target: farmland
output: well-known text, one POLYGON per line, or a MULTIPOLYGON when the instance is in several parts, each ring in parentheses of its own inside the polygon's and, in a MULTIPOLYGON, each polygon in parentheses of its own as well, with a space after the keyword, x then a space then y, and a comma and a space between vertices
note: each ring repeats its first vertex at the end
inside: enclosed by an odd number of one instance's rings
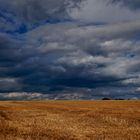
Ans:
POLYGON ((50 101, 0 101, 0 140, 140 140, 140 101, 79 101, 54 101, 48 100, 50 101))

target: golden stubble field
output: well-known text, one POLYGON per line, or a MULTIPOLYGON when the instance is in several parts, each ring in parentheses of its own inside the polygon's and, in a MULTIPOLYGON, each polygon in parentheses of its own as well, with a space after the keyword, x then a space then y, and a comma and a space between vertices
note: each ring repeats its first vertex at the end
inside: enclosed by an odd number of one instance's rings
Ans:
POLYGON ((0 140, 140 140, 140 101, 0 101, 0 140))

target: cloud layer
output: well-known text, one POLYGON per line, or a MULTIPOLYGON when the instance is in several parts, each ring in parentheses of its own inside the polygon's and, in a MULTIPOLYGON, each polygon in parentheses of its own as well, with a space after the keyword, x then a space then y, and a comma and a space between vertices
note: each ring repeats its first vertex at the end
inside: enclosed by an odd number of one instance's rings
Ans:
POLYGON ((82 0, 23 0, 13 0, 12 2, 8 0, 2 1, 4 0, 0 0, 0 9, 1 23, 0 27, 1 30, 5 29, 5 31, 9 31, 9 32, 13 31, 22 32, 20 33, 28 31, 28 29, 31 29, 36 27, 39 25, 46 23, 52 23, 70 20, 71 19, 68 13, 71 9, 79 7, 80 4, 82 0), (5 24, 6 22, 6 26, 5 24))
POLYGON ((125 1, 121 0, 87 0, 83 2, 83 6, 79 9, 76 9, 71 12, 71 15, 74 19, 79 20, 83 22, 100 23, 109 23, 120 22, 125 21, 136 20, 140 19, 140 12, 139 10, 140 6, 140 2, 133 0, 134 1, 124 0, 125 1))
POLYGON ((106 2, 96 0, 92 1, 88 0, 84 2, 80 0, 74 1, 70 1, 62 0, 58 1, 54 0, 50 1, 48 0, 34 1, 30 0, 26 1, 14 0, 14 2, 4 1, 0 1, 0 28, 1 26, 0 40, 0 98, 5 99, 32 99, 36 98, 55 99, 94 99, 103 97, 122 98, 131 98, 135 97, 139 98, 140 76, 140 12, 138 7, 134 7, 137 1, 133 1, 133 7, 128 0, 127 5, 129 6, 122 6, 122 4, 107 0, 106 2), (4 9, 6 5, 10 8, 8 10, 4 9), (111 13, 116 11, 116 17, 111 13))

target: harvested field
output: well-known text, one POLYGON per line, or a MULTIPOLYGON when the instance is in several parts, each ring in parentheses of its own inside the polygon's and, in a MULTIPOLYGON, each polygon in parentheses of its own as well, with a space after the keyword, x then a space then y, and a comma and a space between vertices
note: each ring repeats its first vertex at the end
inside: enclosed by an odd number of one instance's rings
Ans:
POLYGON ((140 140, 140 101, 0 101, 0 140, 140 140))

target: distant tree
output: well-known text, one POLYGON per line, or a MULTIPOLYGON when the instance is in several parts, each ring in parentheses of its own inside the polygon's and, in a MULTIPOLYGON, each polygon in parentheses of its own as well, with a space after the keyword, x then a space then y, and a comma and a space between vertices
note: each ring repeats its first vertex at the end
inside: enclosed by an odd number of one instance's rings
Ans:
POLYGON ((111 100, 111 98, 105 97, 103 98, 101 99, 103 100, 111 100))
POLYGON ((126 100, 122 98, 121 98, 117 98, 114 100, 126 100))

